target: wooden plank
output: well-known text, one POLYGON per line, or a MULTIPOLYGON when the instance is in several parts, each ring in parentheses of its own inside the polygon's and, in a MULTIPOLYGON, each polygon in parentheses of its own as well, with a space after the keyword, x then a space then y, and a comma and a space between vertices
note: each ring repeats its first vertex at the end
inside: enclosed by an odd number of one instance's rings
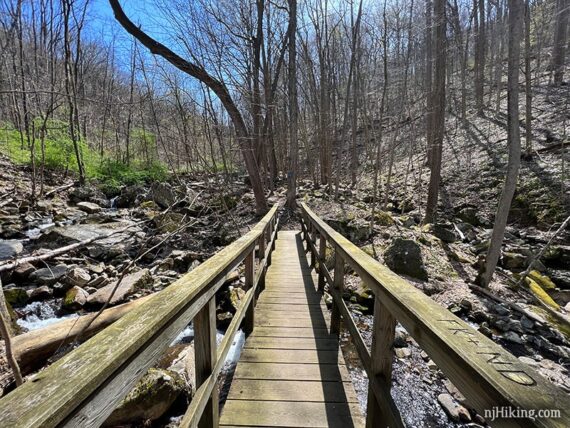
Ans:
POLYGON ((323 381, 319 381, 277 380, 237 379, 232 384, 232 388, 228 398, 230 400, 255 400, 305 402, 352 403, 358 403, 356 395, 350 382, 323 381))
POLYGON ((501 419, 494 422, 495 426, 519 426, 564 427, 570 425, 570 397, 549 381, 545 379, 529 366, 521 362, 506 350, 475 330, 462 320, 434 301, 419 290, 365 253, 317 217, 306 205, 302 203, 302 209, 311 222, 342 255, 345 260, 371 289, 389 311, 403 326, 466 397, 468 402, 481 414, 494 407, 506 406, 523 409, 559 409, 561 417, 557 419, 501 419))
POLYGON ((329 364, 321 366, 317 364, 285 363, 255 363, 244 361, 240 361, 234 374, 234 379, 254 379, 277 380, 333 381, 350 381, 350 376, 345 365, 339 365, 329 364))
POLYGON ((305 327, 307 328, 299 327, 279 327, 281 326, 273 327, 261 326, 257 325, 252 336, 261 337, 261 336, 280 337, 313 337, 317 338, 322 337, 331 337, 327 328, 321 328, 305 327))
POLYGON ((258 324, 256 324, 260 326, 281 327, 297 327, 318 328, 323 329, 329 327, 325 320, 296 319, 273 319, 262 317, 258 317, 258 324))
POLYGON ((240 361, 255 362, 286 363, 297 363, 301 361, 307 364, 337 364, 339 360, 339 351, 295 350, 269 349, 259 349, 255 350, 251 349, 244 349, 240 357, 240 361))
POLYGON ((224 425, 227 420, 230 425, 242 426, 247 425, 282 427, 317 427, 340 428, 359 427, 363 426, 363 421, 357 404, 339 403, 329 403, 299 402, 292 406, 291 402, 275 401, 256 401, 228 400, 225 405, 225 409, 222 418, 221 424, 224 425), (231 422, 229 419, 231 414, 231 422))
POLYGON ((338 338, 286 338, 264 337, 250 337, 246 342, 244 348, 263 349, 295 349, 328 350, 339 350, 338 338))

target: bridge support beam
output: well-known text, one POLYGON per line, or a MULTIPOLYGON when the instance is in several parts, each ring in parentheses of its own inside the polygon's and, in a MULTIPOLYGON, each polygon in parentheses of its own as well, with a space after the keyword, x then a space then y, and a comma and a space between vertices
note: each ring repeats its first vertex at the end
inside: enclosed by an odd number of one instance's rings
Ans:
POLYGON ((320 233, 319 248, 319 267, 318 286, 318 290, 322 293, 324 290, 325 283, 324 270, 324 266, 326 255, 326 239, 324 235, 320 233))
MULTIPOLYGON (((217 360, 216 337, 216 305, 214 296, 209 301, 198 313, 194 319, 195 339, 195 357, 196 389, 205 382, 212 373, 217 360)), ((212 393, 205 407, 201 418, 198 424, 199 428, 209 428, 218 427, 219 409, 219 401, 217 388, 213 388, 212 393)))

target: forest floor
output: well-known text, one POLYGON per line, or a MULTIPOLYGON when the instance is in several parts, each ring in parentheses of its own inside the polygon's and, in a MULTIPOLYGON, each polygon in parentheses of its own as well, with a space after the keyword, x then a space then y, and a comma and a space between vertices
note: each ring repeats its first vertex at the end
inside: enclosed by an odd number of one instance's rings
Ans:
MULTIPOLYGON (((341 185, 336 201, 333 189, 307 181, 299 182, 299 200, 307 203, 322 218, 373 257, 393 269, 426 294, 534 368, 552 382, 570 394, 570 336, 546 312, 517 277, 554 234, 557 226, 570 214, 570 181, 565 171, 569 158, 559 143, 566 138, 562 129, 569 113, 560 108, 562 94, 538 86, 535 101, 533 155, 523 160, 500 263, 489 290, 494 299, 471 288, 487 246, 506 165, 506 127, 504 115, 471 116, 464 127, 456 117, 448 120, 443 164, 440 214, 437 224, 421 225, 429 176, 421 146, 397 158, 388 188, 384 173, 376 213, 372 215, 372 165, 363 165, 357 188, 341 185), (404 263, 384 255, 405 252, 411 247, 418 251, 404 263), (501 304, 499 298, 518 305, 532 317, 501 304)), ((122 273, 133 281, 112 301, 113 305, 133 300, 159 291, 246 232, 260 219, 254 215, 254 197, 242 178, 172 176, 169 182, 124 187, 120 192, 105 194, 96 186, 60 188, 74 181, 60 173, 46 173, 46 192, 55 190, 53 194, 34 205, 29 200, 31 186, 29 169, 0 157, 0 265, 16 257, 36 255, 99 235, 116 234, 45 261, 26 264, 1 275, 5 296, 14 310, 14 333, 53 327, 59 320, 98 310, 122 273)), ((399 324, 396 339, 393 394, 408 427, 460 426, 486 423, 399 324)), ((158 373, 181 376, 187 384, 175 402, 167 393, 169 412, 149 415, 123 412, 114 425, 140 426, 145 418, 154 420, 153 426, 174 426, 192 394, 192 376, 186 363, 194 358, 190 346, 193 335, 190 325, 155 367, 158 373)), ((570 310, 570 235, 567 229, 555 237, 533 273, 563 315, 570 310)), ((347 273, 345 297, 369 346, 374 297, 357 277, 347 273)), ((221 337, 242 297, 243 277, 239 270, 217 295, 218 329, 221 337)), ((343 333, 343 349, 364 411, 368 382, 347 335, 343 333)), ((13 380, 0 353, 0 396, 13 388, 13 380)), ((282 228, 300 229, 297 213, 283 210, 282 228)), ((286 189, 280 187, 269 199, 270 203, 283 202, 286 189)), ((224 377, 220 383, 223 398, 227 386, 224 377)), ((130 405, 141 397, 129 394, 130 405)), ((231 375, 231 360, 225 373, 231 375)), ((128 409, 128 401, 120 405, 128 409)))

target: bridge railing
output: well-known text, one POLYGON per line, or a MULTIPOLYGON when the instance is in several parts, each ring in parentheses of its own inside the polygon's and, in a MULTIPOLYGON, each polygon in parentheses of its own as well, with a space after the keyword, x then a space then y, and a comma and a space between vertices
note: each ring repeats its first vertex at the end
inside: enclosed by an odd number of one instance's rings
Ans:
POLYGON ((181 427, 218 426, 218 400, 216 382, 235 335, 241 324, 246 334, 253 330, 255 301, 258 291, 263 288, 266 269, 271 261, 271 252, 275 247, 278 225, 278 208, 276 204, 263 219, 249 232, 228 246, 98 334, 35 376, 0 400, 0 427, 99 427, 136 383, 158 359, 183 329, 193 320, 195 336, 196 393, 181 423, 181 427), (218 349, 216 345, 216 311, 215 294, 225 282, 226 278, 241 262, 245 262, 245 280, 247 291, 218 349))
POLYGON ((390 393, 392 376, 393 346, 396 322, 400 323, 467 399, 468 404, 484 417, 486 410, 495 411, 499 418, 488 422, 491 426, 550 427, 570 427, 570 399, 564 391, 546 380, 535 371, 508 352, 371 257, 329 226, 306 205, 302 204, 302 226, 313 266, 318 265, 318 286, 322 291, 327 282, 333 301, 331 329, 338 334, 341 319, 351 336, 360 359, 368 375, 369 383, 367 410, 367 427, 400 427, 405 426, 390 393), (349 266, 373 292, 375 297, 371 350, 368 349, 342 297, 344 285, 345 264, 349 266), (334 270, 332 274, 325 265, 327 243, 334 250, 334 270), (500 418, 501 409, 505 412, 521 410, 532 418, 500 418), (560 417, 540 418, 540 410, 560 411, 560 417))

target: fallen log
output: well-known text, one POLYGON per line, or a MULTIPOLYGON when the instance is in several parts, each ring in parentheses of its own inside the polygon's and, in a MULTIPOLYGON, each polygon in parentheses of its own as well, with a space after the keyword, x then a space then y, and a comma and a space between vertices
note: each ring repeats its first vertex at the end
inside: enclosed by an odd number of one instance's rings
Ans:
MULTIPOLYGON (((60 347, 72 342, 77 334, 95 317, 94 313, 71 319, 67 319, 43 328, 19 335, 12 338, 14 355, 20 366, 23 375, 28 374, 42 367, 49 358, 53 356, 60 347)), ((105 310, 97 318, 82 335, 83 340, 87 339, 114 322, 149 299, 151 295, 105 310)))

